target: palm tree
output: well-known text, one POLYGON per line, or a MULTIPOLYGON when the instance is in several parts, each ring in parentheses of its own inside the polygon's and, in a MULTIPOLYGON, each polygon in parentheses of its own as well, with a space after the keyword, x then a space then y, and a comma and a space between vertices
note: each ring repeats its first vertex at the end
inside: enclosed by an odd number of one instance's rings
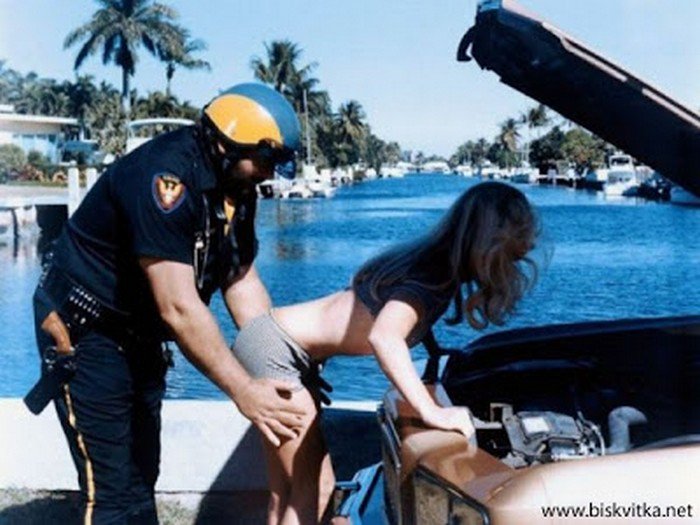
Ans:
POLYGON ((250 62, 254 77, 264 83, 268 84, 284 95, 299 114, 304 113, 304 91, 306 91, 307 103, 310 116, 317 116, 323 114, 330 115, 330 101, 326 92, 317 89, 320 80, 310 75, 318 65, 315 61, 300 67, 299 61, 303 52, 299 45, 287 40, 276 40, 265 45, 266 56, 264 60, 259 57, 254 57, 250 62))
POLYGON ((72 115, 77 116, 80 127, 81 136, 84 136, 87 128, 86 124, 87 114, 89 109, 96 101, 98 94, 98 90, 94 83, 94 77, 91 75, 83 75, 78 77, 74 83, 66 83, 66 91, 69 101, 70 111, 72 115))
POLYGON ((487 140, 482 137, 477 140, 472 151, 472 163, 477 166, 481 166, 486 156, 489 149, 489 144, 487 140))
POLYGON ((368 167, 372 168, 379 172, 383 163, 386 161, 386 152, 387 144, 381 139, 370 132, 366 137, 363 147, 363 157, 368 167))
POLYGON ((266 59, 264 60, 259 57, 254 57, 250 64, 256 78, 261 81, 271 85, 279 92, 285 94, 290 87, 301 78, 308 77, 317 64, 312 63, 300 68, 296 65, 303 51, 298 45, 288 40, 273 41, 269 44, 265 43, 266 59))
POLYGON ((158 56, 158 49, 174 48, 182 32, 174 22, 178 16, 175 10, 163 4, 155 3, 150 0, 96 0, 103 6, 93 14, 91 20, 68 34, 64 42, 64 48, 68 48, 78 42, 83 42, 75 60, 74 69, 78 70, 88 56, 101 50, 103 64, 114 63, 122 69, 122 81, 121 102, 123 111, 128 114, 130 110, 130 78, 134 75, 138 49, 141 44, 154 56, 158 56))
POLYGON ((16 104, 16 109, 20 113, 39 115, 62 116, 68 116, 70 113, 70 101, 68 97, 54 80, 41 79, 40 81, 31 82, 24 86, 22 97, 16 104))
POLYGON ((450 160, 452 164, 456 165, 469 164, 473 163, 473 153, 476 147, 473 141, 470 140, 465 143, 459 146, 457 150, 450 160))
POLYGON ((304 131, 310 138, 314 158, 322 157, 331 164, 335 164, 335 153, 332 147, 334 133, 329 93, 317 88, 320 81, 311 74, 317 66, 315 62, 302 66, 298 65, 303 51, 298 45, 288 40, 280 40, 265 44, 266 54, 265 58, 255 57, 250 62, 255 78, 269 85, 282 94, 291 103, 304 125, 309 127, 304 131))
POLYGON ((21 75, 14 70, 5 67, 6 60, 0 60, 0 103, 11 103, 18 98, 17 96, 18 86, 21 81, 21 75))
POLYGON ((304 110, 303 98, 306 91, 309 114, 312 120, 317 116, 330 114, 330 102, 326 91, 316 90, 320 80, 312 76, 312 71, 319 65, 315 62, 302 66, 298 64, 303 51, 298 45, 288 40, 265 43, 266 58, 254 57, 250 64, 256 79, 271 86, 286 97, 300 115, 304 110))
POLYGON ((518 131, 519 123, 515 118, 509 118, 504 122, 502 123, 498 137, 498 141, 510 152, 517 152, 517 142, 520 137, 520 135, 518 131))
MULTIPOLYGON (((547 107, 543 104, 537 104, 539 105, 529 108, 523 115, 522 113, 520 123, 528 127, 528 139, 523 156, 523 160, 527 160, 529 156, 530 145, 533 140, 533 130, 538 130, 550 124, 551 120, 547 107)), ((542 133, 538 131, 535 138, 538 140, 542 133)))
POLYGON ((541 128, 549 124, 551 120, 548 113, 547 106, 540 104, 534 107, 529 108, 522 118, 522 123, 526 125, 531 130, 541 128))
POLYGON ((208 61, 193 57, 193 53, 208 49, 206 43, 200 39, 191 40, 189 32, 182 27, 180 37, 176 42, 163 42, 171 47, 159 49, 159 55, 160 59, 166 62, 166 95, 170 95, 171 89, 171 82, 177 67, 180 67, 188 70, 203 69, 209 71, 212 69, 208 61))
POLYGON ((362 147, 365 141, 369 128, 365 121, 366 116, 362 107, 357 101, 352 100, 341 105, 337 114, 334 120, 334 126, 337 143, 338 153, 337 157, 341 164, 353 164, 359 160, 362 152, 362 147))
POLYGON ((360 103, 356 101, 352 100, 345 103, 340 106, 336 121, 338 125, 339 134, 341 138, 353 142, 358 142, 363 139, 368 130, 365 121, 366 116, 360 103))
POLYGON ((133 117, 137 118, 163 117, 168 118, 180 117, 180 113, 177 101, 172 95, 157 91, 148 94, 147 98, 139 98, 135 103, 133 109, 133 117))
POLYGON ((93 139, 97 140, 103 150, 115 154, 123 152, 126 140, 126 125, 125 114, 121 109, 121 103, 120 92, 108 83, 102 81, 97 90, 94 102, 88 108, 86 114, 87 125, 93 139))

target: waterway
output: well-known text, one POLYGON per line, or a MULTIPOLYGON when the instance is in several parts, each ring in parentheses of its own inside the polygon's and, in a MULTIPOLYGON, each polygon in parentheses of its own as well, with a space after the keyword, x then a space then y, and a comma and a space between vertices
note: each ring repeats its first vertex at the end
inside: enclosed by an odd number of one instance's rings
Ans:
MULTIPOLYGON (((700 210, 627 198, 607 199, 600 193, 559 188, 519 185, 538 210, 543 232, 537 256, 548 261, 533 292, 522 302, 516 314, 506 326, 490 328, 488 332, 517 327, 590 320, 692 314, 700 313, 700 210)), ((281 305, 306 300, 346 287, 356 269, 368 258, 395 242, 410 239, 432 226, 456 197, 477 180, 453 176, 421 174, 398 179, 381 179, 341 188, 333 199, 308 201, 260 201, 258 227, 260 250, 257 265, 276 305, 281 305)), ((34 347, 31 298, 40 270, 35 238, 21 242, 18 249, 0 244, 0 396, 22 396, 37 377, 37 355, 34 347)), ((328 362, 323 375, 334 385, 333 400, 378 399, 388 384, 372 357, 334 358, 328 362)), ((175 367, 168 372, 168 398, 222 399, 222 395, 176 351, 175 367)), ((479 334, 465 326, 449 327, 441 321, 435 326, 438 338, 445 347, 461 347, 479 334)), ((236 333, 219 296, 214 298, 212 306, 227 339, 233 341, 236 333)), ((417 360, 425 358, 425 351, 419 346, 412 355, 417 360)))

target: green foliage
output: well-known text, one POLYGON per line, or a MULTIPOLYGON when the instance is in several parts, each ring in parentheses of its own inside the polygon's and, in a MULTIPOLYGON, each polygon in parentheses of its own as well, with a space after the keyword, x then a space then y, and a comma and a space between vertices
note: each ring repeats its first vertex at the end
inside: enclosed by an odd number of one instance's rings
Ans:
POLYGON ((31 150, 27 155, 27 164, 31 165, 44 173, 48 171, 51 165, 50 159, 45 155, 40 152, 35 150, 31 150))
POLYGON ((472 158, 475 147, 475 143, 471 140, 459 146, 456 152, 450 157, 449 162, 450 166, 464 165, 468 165, 472 163, 472 158))
MULTIPOLYGON (((170 94, 169 84, 176 67, 208 69, 209 64, 191 54, 207 48, 201 40, 191 40, 188 31, 174 23, 177 15, 172 9, 151 0, 138 0, 122 3, 98 0, 101 7, 86 24, 72 31, 65 40, 65 48, 81 42, 74 68, 79 68, 87 57, 101 50, 104 63, 114 62, 124 70, 122 92, 103 81, 98 85, 92 76, 82 75, 73 82, 41 78, 34 72, 24 75, 7 67, 0 60, 0 103, 13 104, 19 113, 72 117, 78 119, 81 138, 96 140, 104 152, 119 155, 125 148, 127 115, 123 108, 126 92, 133 107, 129 113, 132 119, 154 117, 176 117, 197 120, 200 110, 170 94), (135 73, 136 51, 141 44, 166 64, 167 87, 165 92, 153 92, 142 98, 129 89, 129 78, 135 73), (133 34, 124 35, 120 32, 127 23, 132 23, 133 34), (126 56, 119 55, 123 45, 128 47, 126 56), (121 13, 125 19, 116 20, 117 13, 121 13), (147 31, 141 26, 149 19, 147 31)), ((365 161, 372 164, 399 162, 402 148, 395 142, 387 144, 380 138, 372 135, 362 106, 357 101, 349 101, 341 105, 336 113, 332 111, 329 93, 318 88, 320 81, 312 75, 317 63, 300 65, 301 47, 285 39, 265 44, 267 55, 265 59, 255 58, 250 62, 257 79, 275 86, 292 103, 310 140, 313 160, 319 165, 336 166, 365 161)), ((68 130, 68 138, 77 138, 77 130, 68 130)))
POLYGON ((121 100, 124 111, 128 114, 130 109, 130 80, 134 73, 138 59, 137 50, 142 44, 149 53, 157 57, 175 60, 181 58, 187 36, 186 31, 175 23, 178 13, 172 8, 160 3, 155 3, 151 0, 133 0, 122 2, 116 2, 112 0, 97 0, 102 7, 94 12, 90 20, 67 35, 64 42, 64 49, 82 42, 75 60, 74 69, 78 70, 87 58, 97 52, 101 52, 103 64, 113 63, 122 69, 122 83, 121 100))
MULTIPOLYGON (((317 140, 319 149, 328 165, 332 167, 337 167, 343 165, 349 165, 359 162, 368 151, 368 138, 371 130, 365 121, 366 117, 361 105, 356 101, 350 101, 341 105, 337 113, 320 121, 316 129, 317 140)), ((376 148, 379 144, 371 138, 371 147, 376 148)))
POLYGON ((607 154, 615 150, 612 146, 581 128, 575 127, 565 132, 556 124, 543 135, 540 130, 547 127, 555 121, 568 126, 572 124, 558 115, 552 116, 546 106, 540 104, 522 113, 518 119, 508 118, 501 124, 499 132, 492 143, 483 138, 476 141, 468 141, 459 146, 448 162, 453 166, 461 164, 481 165, 485 158, 502 168, 517 166, 523 158, 528 158, 530 164, 541 169, 560 164, 565 165, 574 164, 579 174, 590 168, 602 165, 607 154), (521 136, 518 130, 523 126, 527 128, 527 137, 521 148, 518 144, 521 136), (538 138, 530 140, 534 132, 538 138))
POLYGON ((509 118, 501 124, 501 128, 497 140, 498 144, 508 151, 513 152, 517 152, 518 140, 520 138, 519 129, 520 124, 515 118, 509 118))
POLYGON ((499 168, 510 168, 518 165, 520 157, 517 152, 511 150, 504 144, 500 142, 494 142, 490 146, 486 155, 486 158, 494 164, 499 166, 499 168))
MULTIPOLYGON (((120 95, 118 90, 104 81, 97 85, 92 76, 79 76, 75 82, 66 81, 59 83, 54 80, 41 78, 34 73, 23 75, 16 71, 4 68, 4 64, 0 62, 0 103, 13 104, 19 113, 72 117, 77 119, 84 138, 97 140, 101 149, 109 153, 118 154, 124 151, 126 136, 126 118, 121 110, 120 95), (62 101, 56 105, 50 101, 62 101)), ((196 119, 200 109, 192 107, 188 102, 180 102, 176 97, 160 92, 154 92, 143 98, 135 97, 134 118, 159 117, 176 117, 196 119)), ((77 135, 76 130, 67 129, 68 134, 77 135)))
POLYGON ((332 113, 330 99, 328 92, 317 89, 320 81, 312 75, 317 66, 315 62, 300 66, 301 56, 303 52, 299 45, 288 40, 280 40, 264 44, 266 53, 264 57, 253 57, 250 64, 255 77, 262 82, 269 84, 286 97, 295 109, 304 128, 308 125, 308 132, 311 143, 312 154, 317 164, 333 167, 352 164, 363 160, 370 166, 378 170, 382 163, 397 162, 400 154, 400 147, 394 142, 389 146, 381 139, 371 134, 365 113, 360 103, 352 100, 341 105, 336 113, 332 113))
POLYGON ((542 167, 560 160, 564 160, 564 155, 562 150, 562 146, 564 142, 565 136, 559 127, 555 127, 539 139, 532 141, 530 145, 529 161, 533 166, 542 167))
POLYGON ((175 96, 161 92, 151 92, 147 97, 136 100, 133 110, 133 119, 156 117, 171 118, 193 118, 198 114, 198 110, 192 107, 186 102, 181 104, 175 96))
POLYGON ((0 146, 0 180, 4 182, 16 177, 20 170, 23 168, 27 161, 26 155, 20 147, 12 144, 4 144, 0 146))
POLYGON ((583 173, 589 169, 602 166, 604 164, 606 151, 606 143, 601 139, 592 135, 578 126, 566 132, 561 148, 562 153, 565 158, 575 164, 576 168, 579 173, 583 173))
POLYGON ((369 133, 366 138, 363 150, 364 150, 364 159, 368 167, 374 168, 378 173, 385 160, 385 152, 388 145, 382 140, 373 134, 369 133))
POLYGON ((383 165, 391 165, 395 164, 401 160, 401 150, 399 144, 395 142, 387 143, 369 131, 365 138, 365 142, 361 152, 362 158, 368 167, 374 168, 378 173, 383 165))
POLYGON ((489 144, 487 140, 482 137, 477 140, 472 151, 472 161, 473 165, 480 166, 486 158, 487 153, 489 149, 489 144))
POLYGON ((174 38, 165 39, 158 48, 158 55, 161 60, 166 63, 166 95, 170 95, 170 90, 172 79, 177 68, 183 68, 189 70, 202 69, 210 72, 211 68, 209 62, 194 57, 193 53, 208 49, 206 43, 200 39, 191 39, 189 31, 183 27, 178 27, 174 38))

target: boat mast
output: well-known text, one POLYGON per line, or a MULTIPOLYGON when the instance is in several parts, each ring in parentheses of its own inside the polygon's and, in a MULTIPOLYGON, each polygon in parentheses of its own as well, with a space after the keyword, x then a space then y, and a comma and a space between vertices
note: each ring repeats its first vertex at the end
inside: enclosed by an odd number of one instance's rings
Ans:
POLYGON ((310 137, 309 120, 307 98, 307 91, 305 88, 303 91, 303 104, 304 108, 305 128, 306 150, 306 162, 309 166, 311 163, 311 148, 310 137))

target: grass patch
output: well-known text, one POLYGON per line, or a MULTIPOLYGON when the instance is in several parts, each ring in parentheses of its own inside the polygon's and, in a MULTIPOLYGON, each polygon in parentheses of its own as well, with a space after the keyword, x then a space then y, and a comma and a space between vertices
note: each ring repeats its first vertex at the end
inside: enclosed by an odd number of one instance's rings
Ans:
MULTIPOLYGON (((159 521, 161 525, 213 525, 224 524, 253 525, 265 522, 267 495, 261 492, 243 493, 230 494, 181 494, 159 493, 156 497, 159 521)), ((82 523, 80 512, 80 495, 74 491, 41 491, 22 489, 0 489, 0 525, 11 525, 78 524, 82 523)))
POLYGON ((63 188, 67 187, 67 182, 38 181, 7 181, 3 183, 0 183, 8 186, 21 187, 46 187, 63 188))

